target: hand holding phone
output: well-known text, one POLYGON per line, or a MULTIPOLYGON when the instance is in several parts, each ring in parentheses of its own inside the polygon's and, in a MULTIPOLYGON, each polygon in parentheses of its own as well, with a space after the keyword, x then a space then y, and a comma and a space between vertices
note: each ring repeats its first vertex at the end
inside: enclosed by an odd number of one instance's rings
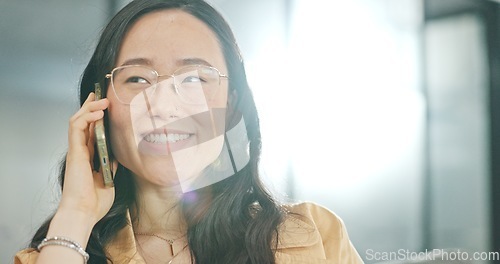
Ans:
MULTIPOLYGON (((100 119, 95 122, 95 126, 94 130, 95 132, 95 136, 99 158, 99 163, 102 170, 102 174, 104 182, 105 187, 109 188, 114 186, 114 181, 113 183, 114 178, 112 173, 111 162, 109 157, 107 145, 106 140, 105 129, 103 119, 100 119)), ((102 94, 101 88, 99 83, 95 83, 95 101, 102 99, 102 94)))

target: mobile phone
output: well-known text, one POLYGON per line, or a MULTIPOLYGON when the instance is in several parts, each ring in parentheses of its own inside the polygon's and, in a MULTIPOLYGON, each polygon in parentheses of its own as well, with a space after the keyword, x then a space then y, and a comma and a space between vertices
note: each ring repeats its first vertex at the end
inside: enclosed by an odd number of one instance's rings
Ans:
MULTIPOLYGON (((98 119, 100 120, 95 121, 95 127, 94 129, 99 159, 99 163, 102 169, 102 173, 105 187, 112 187, 114 186, 112 170, 111 165, 111 161, 109 157, 107 145, 106 140, 105 129, 103 119, 98 119)), ((95 83, 95 100, 100 100, 102 97, 102 93, 101 88, 99 83, 95 83)))

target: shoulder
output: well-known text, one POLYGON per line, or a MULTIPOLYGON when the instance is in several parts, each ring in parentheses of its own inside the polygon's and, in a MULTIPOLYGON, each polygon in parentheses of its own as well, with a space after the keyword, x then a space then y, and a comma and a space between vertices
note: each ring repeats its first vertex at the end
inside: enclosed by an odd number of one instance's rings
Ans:
MULTIPOLYGON (((284 239, 291 235, 296 239, 301 238, 302 243, 306 238, 310 242, 320 240, 341 240, 346 234, 343 222, 337 215, 328 209, 320 205, 309 202, 284 205, 283 208, 286 213, 284 220, 280 226, 279 233, 282 237, 284 239)), ((291 242, 286 240, 281 242, 287 244, 291 242)))
POLYGON ((336 214, 324 207, 314 203, 307 202, 295 204, 284 205, 285 217, 278 229, 277 256, 277 263, 293 263, 297 262, 306 263, 363 263, 350 241, 346 229, 342 220, 336 214), (288 261, 281 261, 285 259, 288 261))
POLYGON ((17 253, 14 258, 14 264, 31 264, 35 263, 38 256, 39 252, 32 248, 29 248, 22 250, 17 253))
POLYGON ((287 213, 286 220, 294 220, 299 219, 303 221, 308 223, 321 231, 324 230, 328 230, 328 236, 333 239, 341 239, 343 235, 342 230, 344 226, 342 219, 330 210, 320 205, 310 202, 304 202, 295 204, 285 205, 284 208, 287 213))

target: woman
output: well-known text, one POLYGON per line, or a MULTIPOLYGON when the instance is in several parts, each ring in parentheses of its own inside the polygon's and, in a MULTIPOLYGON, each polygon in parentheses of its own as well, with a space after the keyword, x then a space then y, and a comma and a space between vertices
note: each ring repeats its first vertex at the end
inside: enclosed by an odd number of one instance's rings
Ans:
POLYGON ((350 242, 342 221, 329 211, 315 204, 280 205, 272 198, 259 179, 257 168, 261 142, 257 111, 247 83, 242 59, 229 26, 213 8, 201 0, 141 0, 131 2, 114 17, 103 32, 97 47, 83 75, 80 90, 81 109, 70 119, 68 152, 60 176, 63 192, 57 212, 36 232, 29 248, 16 254, 15 263, 81 263, 88 259, 89 263, 360 263, 360 259, 350 242), (101 173, 95 165, 93 123, 103 117, 112 154, 114 188, 105 188, 101 173), (93 91, 94 83, 100 83, 107 98, 96 101, 93 91))

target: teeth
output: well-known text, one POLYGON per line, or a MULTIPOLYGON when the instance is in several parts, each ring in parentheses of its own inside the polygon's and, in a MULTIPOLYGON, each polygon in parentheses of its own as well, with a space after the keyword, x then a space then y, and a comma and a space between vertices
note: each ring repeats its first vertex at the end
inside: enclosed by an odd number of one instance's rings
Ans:
POLYGON ((190 134, 165 134, 161 133, 163 134, 149 134, 144 137, 144 138, 147 142, 159 144, 164 144, 168 142, 170 143, 174 143, 181 140, 184 140, 190 137, 190 134))

